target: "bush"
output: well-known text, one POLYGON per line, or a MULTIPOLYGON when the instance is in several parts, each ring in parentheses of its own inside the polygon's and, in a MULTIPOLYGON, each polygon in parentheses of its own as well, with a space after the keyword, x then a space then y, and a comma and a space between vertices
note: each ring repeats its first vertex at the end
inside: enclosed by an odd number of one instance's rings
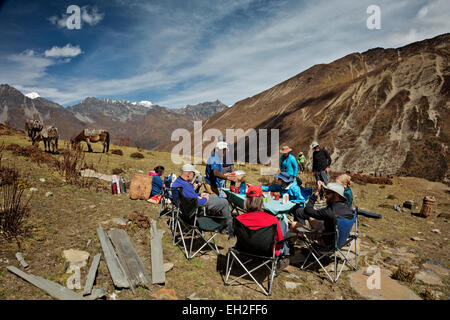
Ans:
POLYGON ((57 161, 57 167, 59 172, 65 179, 67 183, 80 186, 81 187, 90 187, 93 183, 87 178, 81 177, 80 171, 84 169, 94 169, 93 164, 88 165, 85 160, 85 155, 80 144, 76 145, 73 148, 68 142, 66 150, 63 154, 63 158, 61 161, 57 161))
POLYGON ((122 156, 123 155, 123 151, 120 149, 115 149, 111 150, 111 153, 114 154, 122 156))
POLYGON ((405 282, 412 283, 414 280, 416 272, 408 269, 406 266, 402 265, 400 265, 393 273, 391 277, 393 279, 405 282))
POLYGON ((18 237, 25 232, 24 223, 25 219, 29 216, 31 208, 29 205, 30 198, 25 203, 22 199, 23 192, 25 189, 25 184, 19 182, 16 177, 12 184, 3 184, 0 189, 1 193, 0 200, 0 234, 7 240, 11 240, 13 237, 19 244, 18 237))
POLYGON ((112 174, 115 175, 119 175, 123 173, 124 171, 120 168, 115 168, 112 170, 112 174))
POLYGON ((130 156, 130 157, 138 159, 140 159, 144 158, 144 155, 142 153, 136 152, 134 154, 133 152, 130 156))
POLYGON ((18 173, 16 169, 4 167, 0 167, 0 186, 5 185, 12 185, 18 178, 18 173))

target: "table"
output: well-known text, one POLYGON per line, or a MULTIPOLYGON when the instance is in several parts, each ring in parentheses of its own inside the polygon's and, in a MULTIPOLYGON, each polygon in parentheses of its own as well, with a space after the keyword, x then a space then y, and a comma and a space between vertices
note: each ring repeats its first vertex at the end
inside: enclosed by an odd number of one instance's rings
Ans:
MULTIPOLYGON (((289 201, 285 204, 282 203, 282 197, 280 200, 276 200, 272 199, 271 201, 264 202, 264 211, 276 216, 280 220, 284 220, 287 222, 287 215, 290 210, 298 204, 289 201)), ((244 212, 244 207, 246 196, 242 194, 233 193, 227 188, 221 188, 226 194, 229 202, 232 208, 232 212, 239 214, 239 212, 244 212)))

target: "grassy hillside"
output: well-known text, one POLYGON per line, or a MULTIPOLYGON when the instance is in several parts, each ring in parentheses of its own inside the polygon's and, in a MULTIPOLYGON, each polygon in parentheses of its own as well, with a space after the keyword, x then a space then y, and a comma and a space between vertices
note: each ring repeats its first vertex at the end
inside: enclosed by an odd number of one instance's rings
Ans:
MULTIPOLYGON (((64 285, 68 275, 64 270, 64 260, 61 255, 63 250, 70 249, 87 250, 93 256, 102 250, 95 230, 100 223, 105 230, 113 227, 126 229, 137 251, 151 275, 149 232, 148 225, 136 220, 136 211, 149 219, 157 220, 158 228, 166 231, 163 237, 164 261, 174 263, 174 268, 166 274, 165 288, 174 290, 178 299, 185 299, 195 292, 200 297, 211 299, 267 299, 253 284, 224 287, 221 272, 228 243, 225 235, 218 236, 222 255, 218 258, 211 252, 188 261, 181 250, 173 245, 166 218, 158 219, 158 206, 142 201, 130 200, 128 194, 112 195, 108 182, 98 180, 89 189, 68 184, 56 170, 47 164, 34 162, 28 157, 13 155, 11 151, 4 150, 1 165, 7 167, 15 167, 27 185, 38 189, 34 192, 26 189, 24 198, 30 197, 31 214, 25 223, 29 230, 28 234, 20 239, 20 249, 15 241, 7 242, 0 236, 0 299, 52 299, 42 291, 5 270, 7 265, 18 265, 15 254, 19 249, 30 266, 27 271, 64 285), (121 217, 132 219, 125 228, 106 221, 121 217), (52 192, 51 196, 45 197, 46 192, 52 192)), ((384 215, 381 220, 360 219, 361 250, 366 251, 360 259, 360 268, 374 263, 388 269, 395 270, 396 266, 384 261, 388 256, 394 256, 399 249, 414 251, 415 255, 408 267, 419 270, 423 269, 422 264, 428 260, 433 260, 450 267, 448 243, 449 226, 448 218, 436 217, 436 212, 429 220, 414 216, 409 212, 400 213, 392 209, 394 204, 400 204, 407 200, 413 200, 420 206, 412 212, 419 212, 423 196, 434 195, 438 204, 437 211, 450 215, 449 189, 443 184, 416 178, 395 178, 392 185, 352 184, 356 206, 384 215), (426 239, 420 242, 412 241, 411 236, 426 239), (431 232, 438 228, 440 233, 431 232)), ((281 272, 274 282, 272 299, 357 299, 361 298, 348 282, 350 271, 344 272, 338 284, 331 284, 320 271, 301 271, 298 267, 299 249, 297 254, 292 260, 291 266, 281 272), (301 283, 296 289, 288 291, 285 287, 286 280, 301 283)), ((95 153, 85 154, 87 162, 101 173, 112 174, 112 169, 121 168, 126 181, 130 181, 133 174, 141 170, 146 173, 157 165, 163 165, 166 169, 166 175, 172 172, 178 175, 180 166, 172 164, 169 153, 151 151, 111 145, 110 149, 122 149, 123 155, 95 153), (135 152, 142 152, 144 159, 134 159, 129 156, 135 152)), ((429 287, 437 296, 444 299, 449 295, 448 276, 442 278, 443 284, 430 286, 418 281, 406 284, 421 295, 429 287)), ((116 291, 118 299, 155 299, 155 294, 162 286, 154 285, 149 290, 139 288, 135 295, 129 290, 116 291)), ((106 264, 102 257, 95 287, 106 288, 109 295, 115 291, 106 264)), ((26 146, 30 144, 24 135, 0 135, 0 143, 26 146)), ((235 168, 247 171, 249 183, 260 183, 259 165, 242 165, 235 168)), ((312 176, 306 174, 301 177, 308 186, 312 181, 312 176)), ((88 266, 82 269, 82 287, 87 276, 88 266)), ((100 152, 103 148, 98 144, 93 144, 94 151, 100 152)), ((198 165, 199 170, 204 173, 204 165, 198 165)), ((64 148, 64 142, 60 142, 60 148, 64 148)), ((63 155, 56 155, 59 160, 63 155)))

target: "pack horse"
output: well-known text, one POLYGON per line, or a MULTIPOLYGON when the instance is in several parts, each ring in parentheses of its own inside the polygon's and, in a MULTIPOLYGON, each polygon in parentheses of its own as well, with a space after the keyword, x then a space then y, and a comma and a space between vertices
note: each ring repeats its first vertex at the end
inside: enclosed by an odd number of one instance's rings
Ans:
POLYGON ((25 129, 31 141, 33 141, 43 128, 43 125, 41 121, 40 120, 36 120, 28 119, 25 124, 25 129))
POLYGON ((41 140, 45 142, 44 143, 45 152, 49 152, 56 153, 58 152, 58 147, 59 133, 57 128, 53 126, 49 126, 41 130, 41 132, 37 134, 33 141, 33 145, 38 145, 41 140))
POLYGON ((101 130, 95 129, 85 129, 79 134, 74 138, 72 139, 71 140, 72 145, 76 145, 80 143, 81 141, 85 141, 88 147, 88 152, 93 152, 92 148, 90 143, 102 142, 103 146, 103 153, 108 152, 109 152, 110 136, 109 132, 105 130, 99 129, 101 130))

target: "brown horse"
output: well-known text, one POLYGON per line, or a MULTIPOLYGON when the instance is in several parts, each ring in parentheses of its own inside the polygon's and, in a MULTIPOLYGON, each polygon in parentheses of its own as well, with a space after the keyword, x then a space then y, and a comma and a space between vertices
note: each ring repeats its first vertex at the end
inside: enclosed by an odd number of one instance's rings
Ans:
POLYGON ((43 125, 41 121, 39 120, 35 120, 27 119, 25 123, 25 129, 27 132, 29 138, 33 143, 33 141, 38 133, 43 129, 43 125))
POLYGON ((103 144, 103 153, 108 152, 109 152, 110 135, 107 131, 103 130, 85 129, 79 134, 74 138, 71 139, 72 146, 73 145, 79 144, 81 141, 85 141, 88 147, 88 152, 93 152, 92 148, 90 144, 91 143, 102 142, 103 144))
POLYGON ((50 127, 45 128, 39 132, 33 140, 33 145, 38 145, 41 140, 45 141, 44 142, 44 146, 45 152, 47 152, 57 153, 58 151, 58 147, 59 133, 57 128, 53 126, 48 126, 50 127), (47 151, 47 147, 48 147, 48 151, 47 151))

